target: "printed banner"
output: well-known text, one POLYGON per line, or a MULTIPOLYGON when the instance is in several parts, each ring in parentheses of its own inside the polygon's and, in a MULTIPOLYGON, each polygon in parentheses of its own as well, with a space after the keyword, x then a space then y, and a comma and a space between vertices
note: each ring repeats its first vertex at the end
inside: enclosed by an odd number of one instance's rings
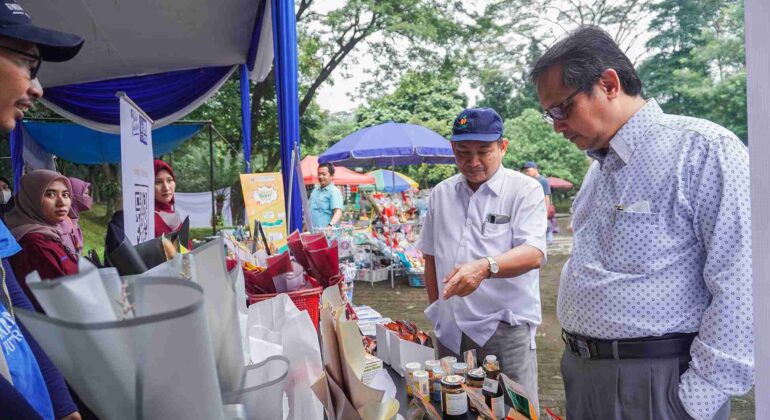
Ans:
POLYGON ((127 96, 121 95, 120 100, 121 167, 121 174, 125 235, 135 245, 154 238, 154 175, 151 130, 152 122, 127 96))
POLYGON ((277 249, 282 248, 287 242, 286 212, 282 176, 280 172, 270 173, 240 174, 245 205, 249 226, 253 228, 255 220, 260 220, 268 240, 274 244, 277 249))

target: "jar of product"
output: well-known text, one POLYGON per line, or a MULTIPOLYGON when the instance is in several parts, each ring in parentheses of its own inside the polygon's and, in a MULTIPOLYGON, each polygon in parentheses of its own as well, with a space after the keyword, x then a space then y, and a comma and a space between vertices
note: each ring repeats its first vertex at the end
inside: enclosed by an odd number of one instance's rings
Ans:
POLYGON ((498 377, 500 372, 500 365, 495 355, 487 355, 483 364, 483 369, 485 373, 484 383, 482 392, 485 398, 485 401, 487 405, 492 411, 497 419, 505 419, 505 414, 504 399, 502 390, 498 381, 498 377))
POLYGON ((464 382, 464 377, 457 375, 449 375, 443 378, 441 386, 441 406, 444 419, 455 420, 464 419, 468 410, 468 402, 466 393, 462 386, 464 382))
POLYGON ((411 362, 404 365, 405 372, 404 376, 406 385, 406 389, 408 397, 412 397, 413 375, 415 371, 421 370, 422 366, 419 362, 411 362))
MULTIPOLYGON (((467 371, 466 376, 466 384, 468 387, 476 389, 481 394, 484 382, 485 375, 482 368, 477 368, 467 371)), ((471 413, 478 414, 478 411, 474 405, 470 403, 470 397, 469 399, 469 410, 471 413)))
POLYGON ((443 368, 437 367, 433 369, 432 376, 431 395, 431 399, 436 402, 441 403, 441 382, 444 377, 444 373, 443 368))
POLYGON ((447 356, 441 359, 442 360, 446 360, 449 362, 450 366, 457 362, 457 358, 453 356, 447 356))
POLYGON ((429 377, 432 381, 433 376, 433 372, 435 368, 440 367, 440 362, 437 360, 429 360, 424 363, 424 370, 428 371, 429 377))
POLYGON ((412 373, 413 383, 412 382, 413 391, 413 395, 417 395, 414 392, 418 390, 425 402, 429 402, 430 398, 430 385, 428 372, 424 370, 418 370, 412 373))
POLYGON ((455 375, 459 375, 464 377, 468 369, 468 365, 465 363, 457 362, 459 363, 454 363, 452 366, 453 374, 455 375))

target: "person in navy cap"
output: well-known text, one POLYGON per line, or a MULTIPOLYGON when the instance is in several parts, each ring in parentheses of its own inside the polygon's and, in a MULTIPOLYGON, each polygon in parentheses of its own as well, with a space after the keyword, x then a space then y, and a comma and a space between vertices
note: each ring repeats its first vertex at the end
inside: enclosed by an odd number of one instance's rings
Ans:
MULTIPOLYGON (((0 276, 2 282, 0 296, 0 419, 45 419, 62 418, 73 420, 81 418, 60 373, 24 327, 15 320, 14 308, 35 309, 18 285, 7 259, 21 250, 4 224, 0 221, 0 276)), ((43 93, 36 77, 43 61, 59 62, 68 60, 75 56, 85 41, 82 37, 39 27, 32 24, 30 17, 19 4, 11 0, 4 0, 0 6, 0 131, 10 132, 43 93)))
POLYGON ((536 180, 519 172, 501 166, 509 141, 503 138, 503 121, 496 111, 488 108, 471 108, 462 111, 454 121, 451 144, 460 173, 442 182, 433 189, 419 245, 425 256, 425 282, 430 305, 425 312, 433 324, 438 341, 439 356, 458 355, 475 348, 480 361, 491 354, 497 357, 505 374, 525 387, 534 407, 538 407, 537 392, 537 365, 535 347, 535 331, 541 320, 541 307, 539 293, 539 268, 546 258, 546 211, 543 190, 536 180))

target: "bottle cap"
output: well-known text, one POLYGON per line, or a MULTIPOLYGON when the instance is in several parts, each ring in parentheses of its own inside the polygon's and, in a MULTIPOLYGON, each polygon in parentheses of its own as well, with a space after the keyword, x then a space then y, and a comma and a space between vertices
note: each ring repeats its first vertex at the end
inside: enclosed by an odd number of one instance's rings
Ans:
POLYGON ((485 359, 486 362, 493 362, 497 361, 497 357, 494 355, 487 355, 485 359))

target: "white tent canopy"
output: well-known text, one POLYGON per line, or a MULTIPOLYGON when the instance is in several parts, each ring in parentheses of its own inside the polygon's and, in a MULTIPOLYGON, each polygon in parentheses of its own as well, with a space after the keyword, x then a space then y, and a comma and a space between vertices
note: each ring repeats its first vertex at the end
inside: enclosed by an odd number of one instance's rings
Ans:
MULTIPOLYGON (((62 63, 47 63, 42 66, 39 77, 44 87, 48 87, 205 67, 236 65, 246 62, 259 4, 257 0, 139 0, 121 1, 85 0, 79 1, 37 0, 24 3, 35 24, 84 36, 86 40, 82 51, 72 60, 62 63)), ((264 78, 272 63, 273 53, 270 2, 267 0, 253 78, 264 78)))

